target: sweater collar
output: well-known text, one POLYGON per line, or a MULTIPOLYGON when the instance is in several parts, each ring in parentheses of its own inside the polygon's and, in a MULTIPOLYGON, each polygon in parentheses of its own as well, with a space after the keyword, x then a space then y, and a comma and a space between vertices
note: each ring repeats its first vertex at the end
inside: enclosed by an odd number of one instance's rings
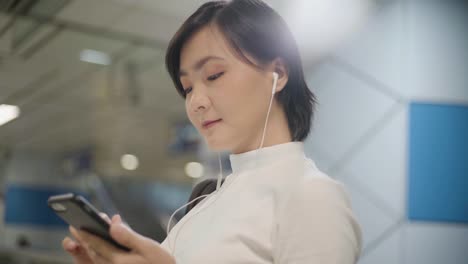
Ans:
POLYGON ((287 143, 275 145, 239 154, 231 154, 230 159, 232 170, 234 174, 240 173, 246 170, 249 170, 261 167, 268 164, 272 164, 276 162, 285 158, 290 158, 295 156, 300 157, 304 157, 304 149, 303 142, 289 142, 287 143))

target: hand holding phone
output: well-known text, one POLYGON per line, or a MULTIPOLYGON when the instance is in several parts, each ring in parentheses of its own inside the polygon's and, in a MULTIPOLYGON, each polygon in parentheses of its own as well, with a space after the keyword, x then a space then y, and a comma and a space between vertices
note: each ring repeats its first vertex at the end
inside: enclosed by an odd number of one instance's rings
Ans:
POLYGON ((54 212, 66 222, 78 230, 84 230, 105 240, 120 249, 126 251, 130 251, 130 249, 116 242, 111 236, 109 232, 110 224, 101 217, 98 210, 87 201, 84 197, 71 193, 67 193, 67 194, 52 196, 48 199, 48 205, 54 212))

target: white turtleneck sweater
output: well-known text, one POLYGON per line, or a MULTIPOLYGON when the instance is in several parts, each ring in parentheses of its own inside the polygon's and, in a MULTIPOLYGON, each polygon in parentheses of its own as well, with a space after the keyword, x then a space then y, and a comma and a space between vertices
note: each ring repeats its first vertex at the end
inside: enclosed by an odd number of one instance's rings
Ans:
POLYGON ((313 161, 305 157, 302 142, 291 142, 240 154, 230 156, 233 173, 227 177, 219 191, 211 194, 195 207, 175 225, 161 245, 174 256, 177 264, 232 264, 236 263, 315 264, 347 264, 356 263, 361 249, 361 230, 353 215, 348 197, 342 185, 318 170, 313 161))

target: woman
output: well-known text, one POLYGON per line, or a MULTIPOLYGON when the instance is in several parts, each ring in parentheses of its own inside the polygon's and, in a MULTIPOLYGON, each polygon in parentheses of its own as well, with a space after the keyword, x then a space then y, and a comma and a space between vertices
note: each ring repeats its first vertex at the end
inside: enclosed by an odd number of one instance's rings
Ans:
POLYGON ((63 243, 64 248, 72 255, 77 263, 205 263, 357 263, 361 247, 361 235, 359 227, 352 213, 347 196, 341 185, 318 170, 313 161, 305 157, 302 142, 309 134, 315 101, 305 82, 298 49, 286 24, 276 12, 260 0, 235 0, 230 2, 216 1, 204 4, 186 20, 170 42, 166 56, 167 69, 179 93, 185 98, 187 115, 213 151, 227 150, 233 153, 230 157, 233 173, 227 177, 223 185, 197 205, 175 225, 162 245, 136 233, 123 225, 118 215, 111 220, 111 235, 120 243, 132 249, 130 253, 123 252, 93 236, 70 228, 77 241, 66 238, 63 243))

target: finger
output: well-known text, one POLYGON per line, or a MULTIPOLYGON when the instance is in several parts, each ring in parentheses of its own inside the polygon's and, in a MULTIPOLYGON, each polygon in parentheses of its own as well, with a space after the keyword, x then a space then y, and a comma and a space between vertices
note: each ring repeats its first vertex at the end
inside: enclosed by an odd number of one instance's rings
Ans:
POLYGON ((74 228, 75 227, 69 226, 69 230, 72 235, 79 244, 84 245, 85 242, 84 242, 80 236, 79 231, 74 228))
POLYGON ((161 247, 159 243, 155 241, 145 237, 135 232, 125 225, 121 223, 117 223, 119 219, 115 219, 111 225, 110 232, 112 237, 119 243, 133 250, 147 260, 156 259, 160 261, 160 263, 175 263, 173 257, 161 247))
POLYGON ((140 235, 132 230, 122 222, 120 216, 114 216, 111 223, 110 232, 111 236, 119 243, 131 249, 141 250, 146 244, 148 239, 140 235))
MULTIPOLYGON (((91 261, 91 263, 96 264, 100 263, 97 261, 99 261, 98 259, 98 255, 92 248, 88 248, 87 251, 91 261)), ((101 261, 101 263, 106 263, 103 261, 101 261)))
POLYGON ((117 214, 113 216, 112 219, 112 223, 118 223, 122 222, 121 216, 118 214, 117 214))
POLYGON ((90 248, 89 250, 91 253, 91 263, 96 264, 109 264, 114 263, 114 261, 110 261, 106 259, 101 255, 97 252, 90 248))
POLYGON ((74 228, 75 227, 70 226, 69 229, 70 232, 73 236, 78 242, 80 244, 84 246, 86 245, 86 240, 85 242, 81 236, 81 232, 74 228))
POLYGON ((118 214, 117 214, 113 216, 111 220, 111 224, 112 223, 120 224, 121 223, 127 226, 128 226, 128 224, 122 220, 121 216, 118 214))
POLYGON ((69 237, 65 237, 62 242, 62 247, 67 251, 72 252, 76 250, 78 248, 79 244, 75 242, 70 238, 69 237))
POLYGON ((114 259, 118 258, 121 255, 125 252, 121 250, 112 245, 108 242, 104 240, 99 237, 94 235, 87 232, 80 232, 80 236, 81 236, 83 240, 87 242, 89 248, 96 252, 99 256, 106 260, 106 262, 114 262, 114 259))
POLYGON ((100 238, 86 232, 80 232, 78 231, 83 241, 90 241, 87 245, 87 251, 89 252, 91 263, 101 264, 102 263, 126 263, 139 264, 148 263, 146 259, 142 256, 135 253, 128 253, 116 248, 100 238), (100 246, 91 241, 95 239, 101 240, 102 243, 110 247, 109 250, 105 250, 98 247, 100 246), (112 251, 113 253, 107 254, 112 251))
POLYGON ((75 242, 68 237, 67 237, 62 241, 62 245, 65 250, 74 258, 74 262, 79 264, 83 263, 92 263, 92 261, 86 250, 79 244, 75 242))
MULTIPOLYGON (((140 264, 144 264, 153 263, 152 260, 153 259, 145 258, 144 256, 140 255, 137 253, 131 253, 129 254, 125 254, 120 256, 113 262, 111 263, 123 263, 140 264)), ((167 263, 165 262, 160 262, 159 258, 156 263, 167 263)))

